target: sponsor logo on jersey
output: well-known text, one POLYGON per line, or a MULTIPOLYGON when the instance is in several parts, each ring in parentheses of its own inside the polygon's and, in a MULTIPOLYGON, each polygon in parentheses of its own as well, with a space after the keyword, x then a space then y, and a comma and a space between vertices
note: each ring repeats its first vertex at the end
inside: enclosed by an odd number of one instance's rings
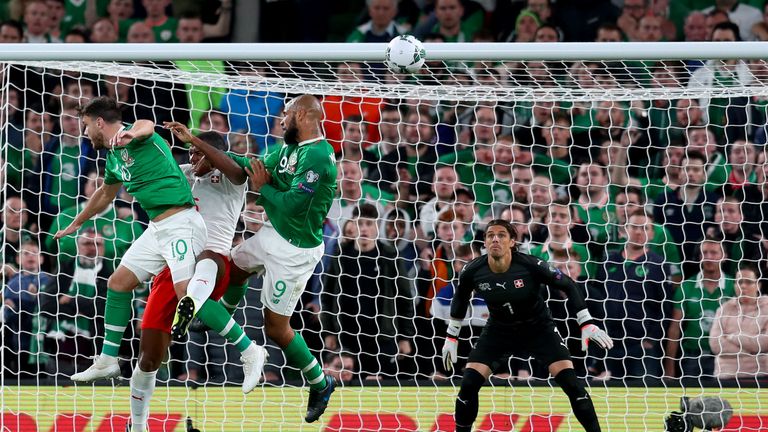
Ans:
POLYGON ((309 170, 306 175, 306 181, 309 183, 313 183, 317 181, 319 179, 320 175, 312 170, 309 170))
POLYGON ((516 279, 514 282, 515 289, 516 288, 523 288, 524 286, 524 281, 521 279, 516 279))
POLYGON ((124 148, 124 149, 121 150, 121 158, 124 163, 126 167, 130 167, 134 164, 135 160, 134 158, 129 155, 128 150, 124 148))
POLYGON ((216 184, 220 183, 220 176, 218 175, 212 175, 210 179, 211 183, 216 184))
POLYGON ((490 283, 484 282, 478 284, 478 290, 483 291, 491 290, 490 289, 490 283))
POLYGON ((302 182, 298 184, 298 189, 305 192, 309 193, 313 193, 316 191, 310 187, 309 187, 302 182))

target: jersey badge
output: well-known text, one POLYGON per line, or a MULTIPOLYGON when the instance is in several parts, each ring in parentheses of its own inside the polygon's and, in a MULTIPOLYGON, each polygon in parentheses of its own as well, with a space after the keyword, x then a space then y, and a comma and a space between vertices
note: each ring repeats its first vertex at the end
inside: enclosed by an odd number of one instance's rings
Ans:
POLYGON ((295 152, 290 155, 286 169, 286 172, 293 175, 296 171, 296 166, 298 157, 296 152, 295 152))
POLYGON ((521 279, 516 279, 514 282, 514 284, 515 288, 519 289, 524 287, 524 281, 521 279))
POLYGON ((220 176, 218 175, 212 175, 210 179, 211 183, 216 184, 220 183, 220 176))
POLYGON ((134 164, 135 160, 134 158, 130 156, 127 149, 123 148, 121 151, 121 158, 126 167, 130 167, 134 164))
POLYGON ((309 170, 306 175, 306 181, 309 183, 313 183, 317 181, 319 178, 321 176, 312 170, 309 170))
POLYGON ((490 290, 490 283, 484 282, 478 284, 478 290, 481 291, 486 291, 490 290))

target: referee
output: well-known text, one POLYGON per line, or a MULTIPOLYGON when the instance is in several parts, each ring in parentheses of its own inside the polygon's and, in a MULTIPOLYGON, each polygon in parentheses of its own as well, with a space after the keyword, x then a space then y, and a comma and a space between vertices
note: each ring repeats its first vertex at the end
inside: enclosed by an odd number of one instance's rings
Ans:
POLYGON ((600 427, 593 404, 583 385, 578 381, 567 347, 556 328, 542 294, 542 284, 562 290, 568 297, 567 304, 570 314, 575 315, 582 330, 582 349, 586 350, 588 342, 592 340, 605 350, 614 345, 606 333, 595 325, 586 307, 584 298, 573 281, 558 270, 539 259, 516 251, 516 229, 506 221, 497 219, 488 223, 485 236, 487 254, 468 263, 459 278, 458 287, 451 303, 451 317, 442 354, 445 369, 450 371, 457 360, 457 338, 473 292, 487 303, 490 315, 489 320, 467 362, 455 407, 456 432, 469 432, 477 416, 479 391, 486 380, 497 367, 515 353, 528 353, 548 368, 549 372, 568 396, 575 416, 587 432, 600 432, 600 427))

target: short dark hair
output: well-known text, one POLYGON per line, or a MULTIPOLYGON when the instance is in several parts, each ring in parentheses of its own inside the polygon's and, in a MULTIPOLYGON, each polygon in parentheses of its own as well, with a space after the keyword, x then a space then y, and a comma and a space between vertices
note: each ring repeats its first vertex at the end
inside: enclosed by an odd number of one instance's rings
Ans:
POLYGON ((198 138, 217 149, 223 151, 228 151, 228 146, 224 138, 220 133, 213 131, 207 131, 199 134, 198 138))
POLYGON ((512 239, 517 239, 517 232, 515 227, 509 222, 505 220, 501 219, 494 219, 489 222, 486 226, 486 234, 490 227, 496 226, 500 226, 506 229, 512 239))
POLYGON ((761 273, 759 269, 756 265, 751 262, 740 262, 738 266, 738 271, 743 271, 745 270, 752 271, 755 275, 758 280, 758 282, 761 277, 761 273))
POLYGON ((81 117, 101 118, 108 123, 113 123, 122 121, 122 112, 116 100, 106 96, 101 96, 93 99, 78 110, 81 117))
POLYGON ((688 151, 686 155, 686 159, 690 160, 691 159, 696 159, 700 160, 703 164, 706 164, 708 160, 706 156, 702 153, 698 151, 688 151))
POLYGON ((712 32, 710 35, 711 40, 716 31, 721 30, 730 30, 734 35, 735 41, 742 41, 740 34, 740 30, 738 25, 730 21, 726 21, 719 23, 713 27, 712 32))
POLYGON ((82 37, 85 43, 89 43, 90 41, 89 33, 85 28, 78 26, 73 28, 68 32, 67 32, 64 38, 66 39, 67 36, 74 35, 82 37))
POLYGON ((353 218, 378 219, 379 214, 377 208, 373 204, 367 203, 360 203, 353 211, 353 218))
POLYGON ((6 20, 0 23, 0 27, 7 26, 14 28, 18 33, 20 37, 23 37, 24 33, 23 25, 18 21, 16 20, 6 20))
POLYGON ((638 196, 640 205, 646 205, 647 201, 646 197, 641 188, 637 186, 627 186, 620 189, 617 195, 622 193, 626 195, 632 194, 636 194, 638 196))

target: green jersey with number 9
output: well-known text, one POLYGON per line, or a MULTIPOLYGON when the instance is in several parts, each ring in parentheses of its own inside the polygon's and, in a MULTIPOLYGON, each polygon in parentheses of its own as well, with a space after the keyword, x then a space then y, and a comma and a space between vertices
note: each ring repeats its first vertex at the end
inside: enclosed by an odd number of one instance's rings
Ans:
MULTIPOLYGON (((149 137, 143 140, 134 139, 125 146, 110 149, 107 154, 104 181, 107 184, 123 183, 128 193, 135 198, 152 220, 170 208, 184 206, 194 206, 194 201, 188 181, 173 157, 169 146, 160 135, 154 133, 149 137)), ((127 125, 125 129, 129 130, 133 125, 127 125)))
POLYGON ((263 205, 271 224, 280 235, 293 245, 302 248, 311 248, 323 243, 322 228, 335 195, 337 170, 333 148, 323 137, 291 145, 285 144, 277 151, 266 156, 264 160, 265 167, 272 177, 272 183, 262 186, 258 203, 263 205))

